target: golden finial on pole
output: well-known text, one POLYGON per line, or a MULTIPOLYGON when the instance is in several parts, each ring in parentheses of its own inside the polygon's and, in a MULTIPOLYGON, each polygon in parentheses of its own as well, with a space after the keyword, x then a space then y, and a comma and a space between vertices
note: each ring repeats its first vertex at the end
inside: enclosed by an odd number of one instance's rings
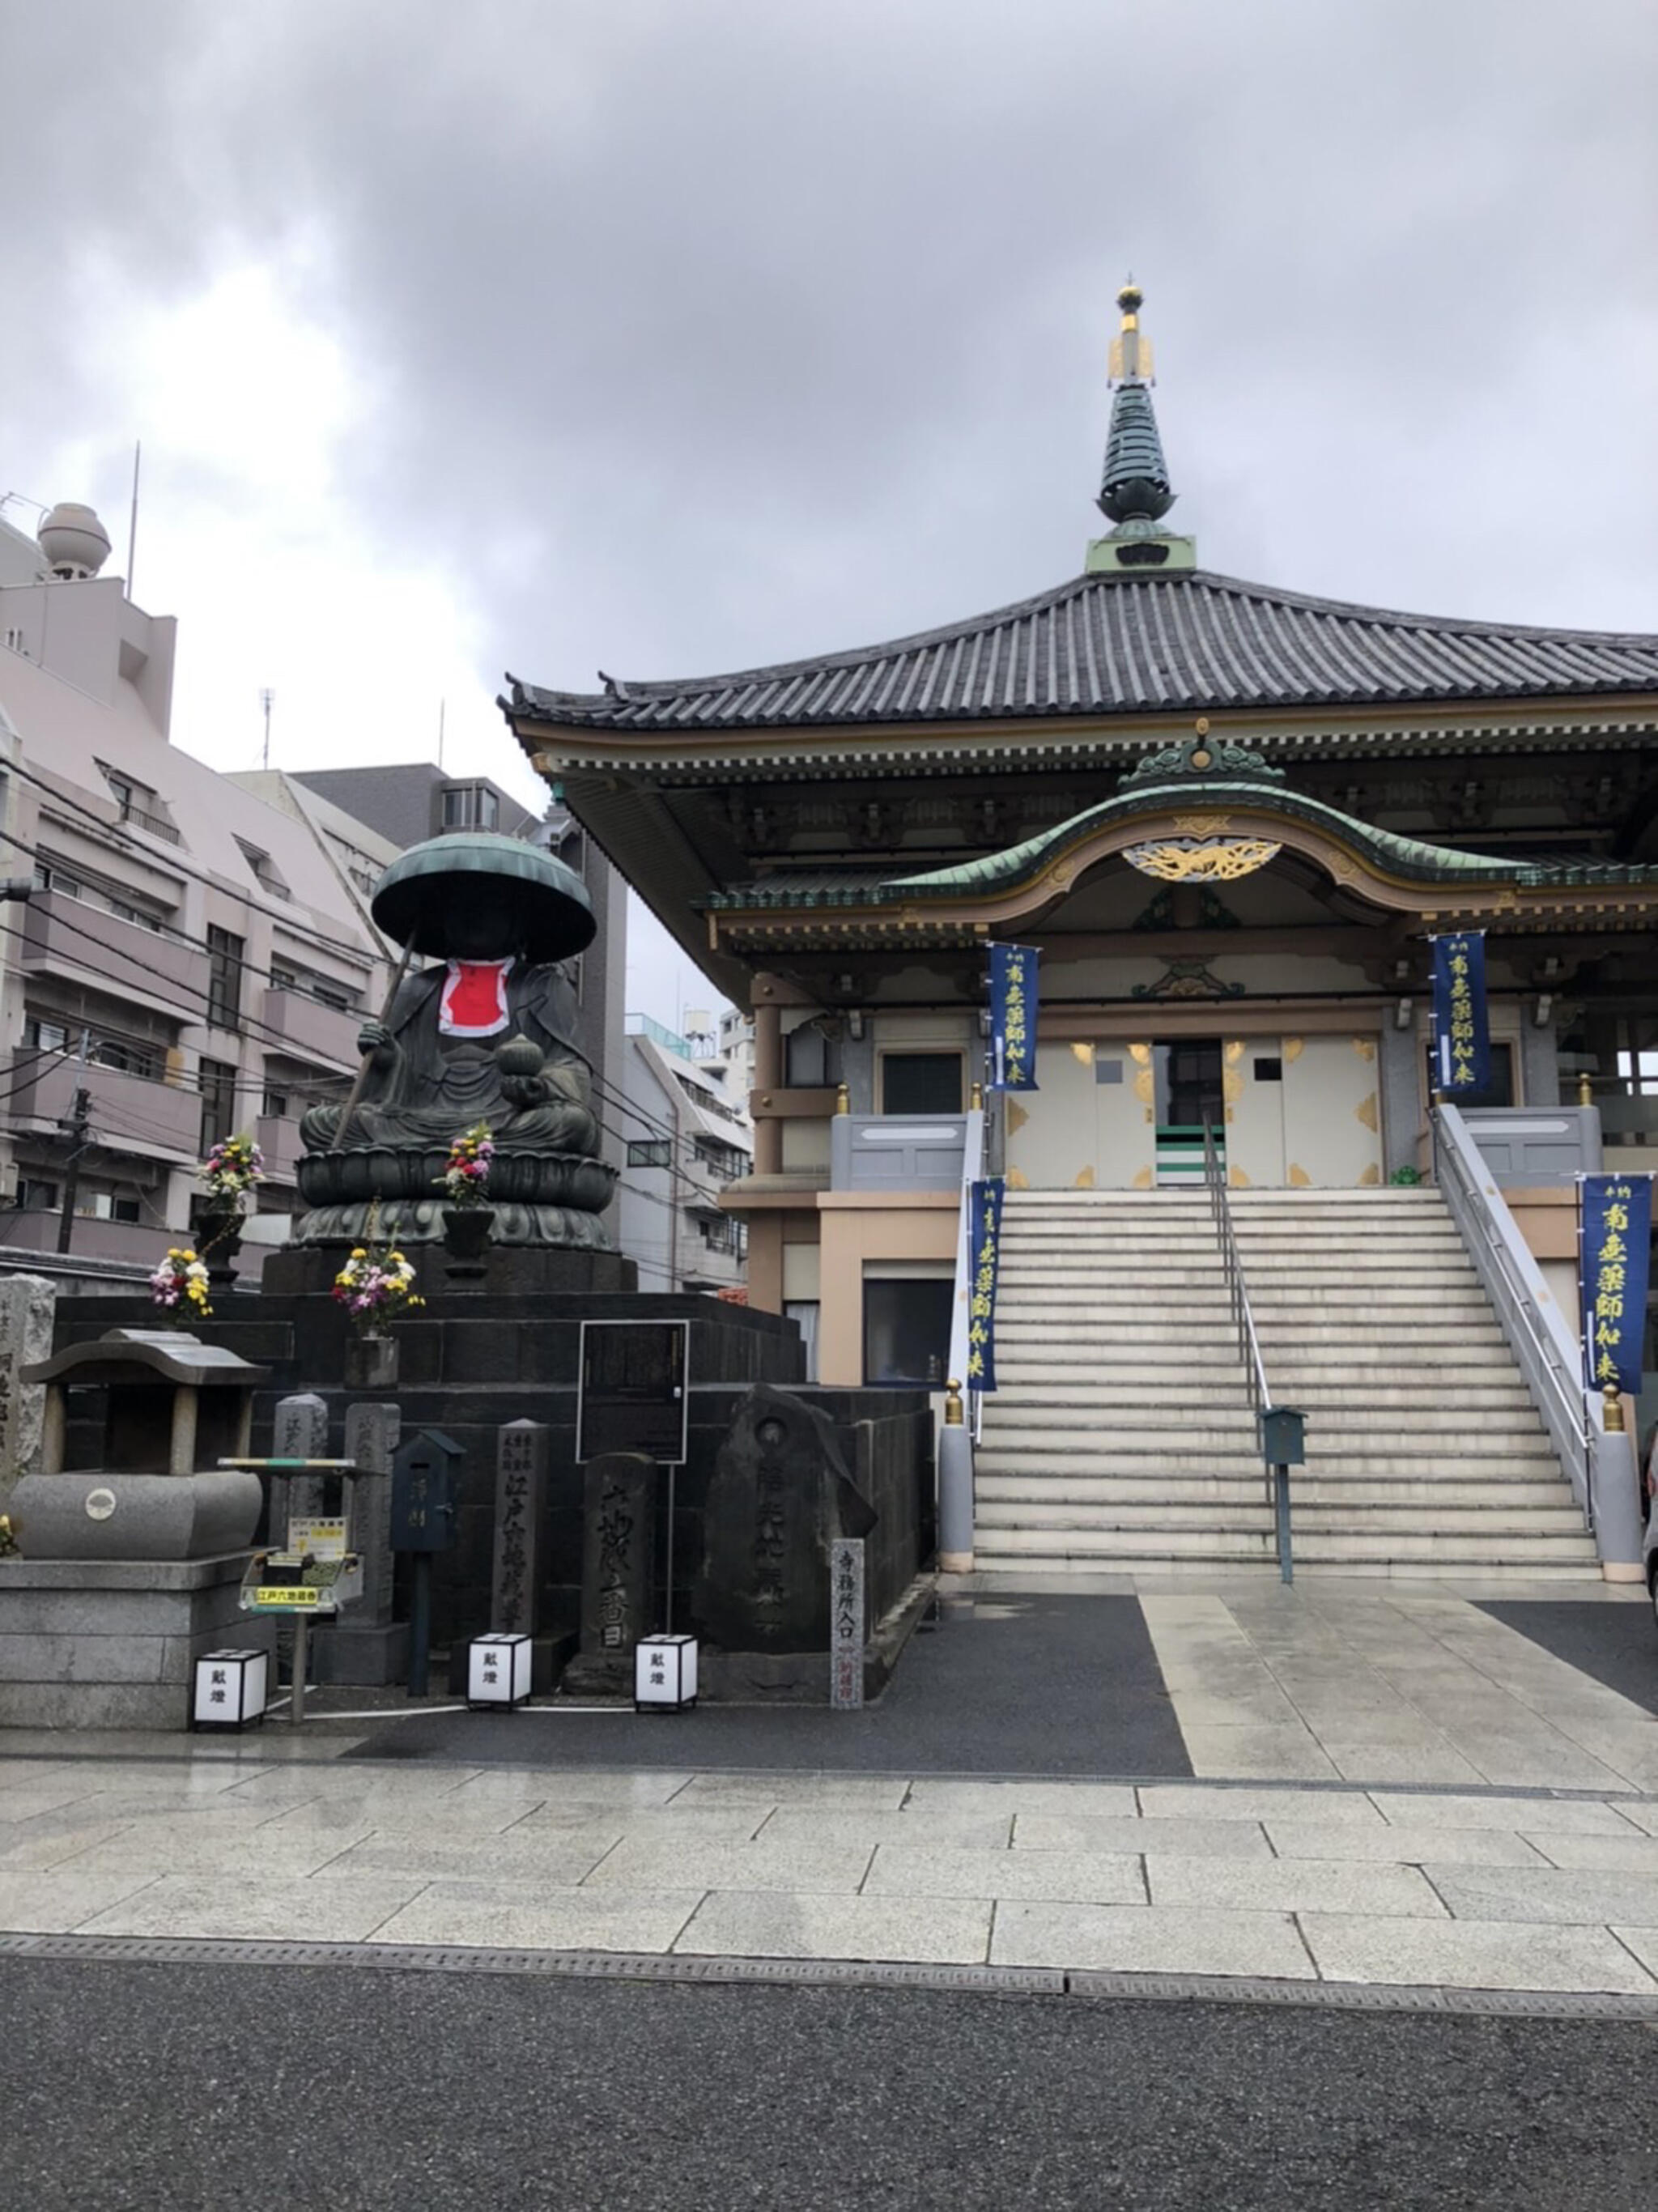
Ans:
POLYGON ((953 1378, 946 1382, 945 1394, 944 1425, 951 1426, 964 1425, 964 1415, 961 1382, 953 1378))
POLYGON ((1609 1433, 1624 1431, 1625 1425, 1624 1409, 1618 1383, 1612 1381, 1606 1383, 1603 1391, 1603 1424, 1605 1431, 1609 1433))
POLYGON ((1578 1078, 1578 1102, 1580 1108, 1589 1108, 1593 1103, 1593 1088, 1590 1075, 1586 1072, 1580 1072, 1578 1078))
POLYGON ((835 1113, 837 1116, 848 1115, 851 1111, 848 1084, 843 1081, 837 1085, 836 1093, 835 1113))
POLYGON ((969 1097, 969 1111, 975 1113, 982 1112, 984 1108, 984 1096, 982 1082, 975 1079, 971 1083, 969 1097))
POLYGON ((1111 343, 1108 373, 1113 381, 1154 381, 1151 343, 1139 332, 1139 314, 1144 295, 1131 276, 1116 295, 1122 319, 1120 336, 1111 343))

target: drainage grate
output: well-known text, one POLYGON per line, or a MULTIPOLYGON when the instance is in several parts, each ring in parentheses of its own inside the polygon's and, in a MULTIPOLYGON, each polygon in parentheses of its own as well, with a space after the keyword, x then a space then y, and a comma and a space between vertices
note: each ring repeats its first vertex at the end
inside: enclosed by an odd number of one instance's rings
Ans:
POLYGON ((1029 1996, 1069 1996, 1081 2001, 1196 2002, 1376 2012, 1407 2012, 1540 2018, 1658 2021, 1658 1996, 1459 1990, 1435 1986, 1382 1985, 969 1965, 938 1965, 290 1941, 17 1934, 0 1934, 0 1956, 126 1964, 280 1966, 656 1982, 694 1985, 847 1986, 1029 1996))

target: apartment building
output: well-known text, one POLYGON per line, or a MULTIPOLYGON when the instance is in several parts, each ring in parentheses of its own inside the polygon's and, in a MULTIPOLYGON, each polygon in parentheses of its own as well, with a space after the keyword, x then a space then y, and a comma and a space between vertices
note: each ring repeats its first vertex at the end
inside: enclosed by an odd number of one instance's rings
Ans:
POLYGON ((734 1291, 746 1283, 746 1224, 720 1207, 721 1193, 751 1170, 752 1137, 745 1093, 731 1087, 728 1063, 714 1050, 699 1058, 692 1040, 641 1013, 628 1013, 624 1018, 623 1103, 618 1113, 625 1153, 618 1190, 617 1243, 638 1264, 642 1291, 734 1291))
POLYGON ((0 873, 28 879, 28 896, 0 908, 0 1263, 55 1265, 64 1240, 77 1267, 147 1268, 192 1219, 197 1163, 214 1141, 240 1130, 257 1136, 270 1174, 248 1228, 245 1267, 288 1233, 303 1109, 345 1091, 356 1064, 355 1032, 385 990, 386 950, 367 920, 367 892, 389 852, 368 830, 323 822, 291 795, 276 803, 176 749, 169 740, 176 625, 132 604, 120 579, 101 575, 110 541, 89 508, 58 507, 32 537, 0 513, 0 873))

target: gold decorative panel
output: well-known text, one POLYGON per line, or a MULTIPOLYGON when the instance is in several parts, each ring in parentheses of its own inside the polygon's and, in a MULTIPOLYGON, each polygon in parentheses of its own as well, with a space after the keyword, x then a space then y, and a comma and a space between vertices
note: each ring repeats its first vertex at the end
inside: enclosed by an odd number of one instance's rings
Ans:
POLYGON ((1007 1133, 1011 1135, 1024 1127, 1029 1119, 1029 1112, 1011 1096, 1006 1097, 1007 1133))
POLYGON ((1223 1092, 1226 1101, 1234 1103, 1242 1097, 1245 1087, 1246 1079, 1242 1072, 1235 1068, 1228 1067, 1223 1072, 1223 1092))
POLYGON ((1090 1067, 1094 1065, 1095 1048, 1091 1043, 1084 1041, 1072 1041, 1069 1048, 1073 1056, 1082 1066, 1090 1067))
POLYGON ((1130 1042, 1127 1048, 1129 1055, 1138 1066, 1149 1067, 1151 1060, 1152 1048, 1149 1042, 1130 1042))
POLYGON ((1376 1045, 1374 1039, 1362 1036, 1351 1040, 1354 1051, 1360 1059, 1367 1062, 1374 1061, 1376 1055, 1376 1045))
POLYGON ((1137 1170, 1130 1187, 1136 1189, 1147 1189, 1152 1187, 1153 1170, 1150 1165, 1143 1165, 1137 1170))
POLYGON ((1239 1188, 1251 1188, 1251 1179, 1242 1168, 1234 1165, 1228 1169, 1228 1182, 1230 1187, 1239 1188))
POLYGON ((1376 1164, 1373 1162, 1366 1165, 1358 1179, 1358 1187, 1370 1187, 1378 1185, 1380 1182, 1380 1170, 1376 1164))
POLYGON ((1135 1097, 1143 1103, 1151 1106, 1155 1104, 1155 1071, 1148 1065, 1139 1068, 1134 1079, 1133 1089, 1135 1097))
POLYGON ((1076 1176, 1073 1187, 1084 1189, 1093 1189, 1096 1186, 1096 1171, 1092 1164, 1084 1167, 1076 1176))
POLYGON ((1253 873, 1270 862, 1282 848, 1278 842, 1260 839, 1217 836, 1187 837, 1163 840, 1126 848, 1123 856, 1133 867, 1158 879, 1174 883, 1233 881, 1253 873))
POLYGON ((1009 1167, 1006 1172, 1005 1180, 1007 1187, 1011 1189, 1026 1190, 1030 1187, 1025 1175, 1017 1167, 1009 1167))
POLYGON ((1234 1065, 1242 1059, 1247 1050, 1246 1042, 1242 1039, 1228 1040, 1224 1045, 1224 1056, 1227 1065, 1234 1065))
POLYGON ((1374 1133, 1378 1129, 1377 1095, 1372 1091, 1354 1108, 1355 1117, 1368 1129, 1374 1133))
POLYGON ((1295 1163, 1290 1163, 1287 1170, 1287 1181, 1290 1187, 1303 1188, 1310 1186, 1311 1178, 1306 1170, 1295 1163))
POLYGON ((1284 1061, 1291 1063, 1300 1058, 1304 1048, 1304 1041, 1299 1037, 1284 1037, 1282 1042, 1282 1056, 1284 1061))

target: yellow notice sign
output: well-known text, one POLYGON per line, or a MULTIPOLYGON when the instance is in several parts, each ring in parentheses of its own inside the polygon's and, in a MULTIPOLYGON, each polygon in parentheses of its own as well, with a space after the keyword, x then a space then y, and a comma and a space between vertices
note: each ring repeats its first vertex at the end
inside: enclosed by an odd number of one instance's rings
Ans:
POLYGON ((301 1585, 257 1586, 252 1595, 256 1607, 279 1607, 295 1610, 315 1608, 320 1603, 321 1591, 301 1585))

